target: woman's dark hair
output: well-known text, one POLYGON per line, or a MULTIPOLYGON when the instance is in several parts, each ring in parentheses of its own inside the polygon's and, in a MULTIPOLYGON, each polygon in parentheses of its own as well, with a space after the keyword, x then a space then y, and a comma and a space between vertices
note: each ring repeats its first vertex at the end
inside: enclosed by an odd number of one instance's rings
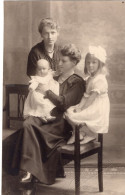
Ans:
POLYGON ((39 25, 38 28, 39 33, 42 34, 42 31, 45 26, 48 26, 52 28, 53 29, 57 29, 55 30, 59 31, 59 27, 56 21, 55 21, 51 18, 46 18, 41 20, 39 25))
POLYGON ((68 44, 64 46, 63 46, 60 51, 63 56, 68 56, 72 62, 73 61, 76 65, 80 62, 81 58, 81 53, 79 49, 73 44, 68 44))

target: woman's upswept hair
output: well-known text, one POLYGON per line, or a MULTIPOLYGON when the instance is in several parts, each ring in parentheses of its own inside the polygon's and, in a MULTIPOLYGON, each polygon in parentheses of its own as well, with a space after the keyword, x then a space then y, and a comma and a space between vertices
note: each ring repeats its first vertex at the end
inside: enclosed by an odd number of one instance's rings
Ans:
MULTIPOLYGON (((98 71, 102 74, 107 75, 109 75, 109 72, 105 63, 101 62, 97 57, 97 59, 99 63, 99 67, 98 71)), ((87 64, 86 66, 87 60, 87 59, 91 57, 92 56, 94 56, 92 54, 88 53, 87 53, 85 57, 84 73, 86 74, 89 74, 87 70, 87 64)))
POLYGON ((48 26, 52 28, 52 29, 56 29, 58 32, 60 28, 56 21, 55 21, 51 18, 44 18, 46 19, 42 19, 40 22, 39 27, 38 25, 38 30, 41 35, 43 28, 43 27, 48 26))
POLYGON ((80 62, 81 58, 81 53, 79 49, 73 44, 68 44, 64 46, 63 46, 60 51, 63 56, 68 56, 72 62, 73 61, 76 65, 80 62))

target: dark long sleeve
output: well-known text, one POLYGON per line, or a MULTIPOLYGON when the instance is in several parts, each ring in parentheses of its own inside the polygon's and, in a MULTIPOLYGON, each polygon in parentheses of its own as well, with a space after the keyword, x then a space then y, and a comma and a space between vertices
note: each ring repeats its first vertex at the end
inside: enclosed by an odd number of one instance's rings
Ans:
POLYGON ((30 76, 34 76, 36 72, 36 70, 37 60, 35 55, 33 51, 31 50, 28 57, 27 68, 27 74, 30 78, 30 76))
POLYGON ((77 79, 74 83, 70 83, 72 84, 67 91, 67 92, 62 95, 58 96, 54 94, 51 90, 48 90, 46 94, 47 97, 59 110, 64 111, 70 107, 71 106, 75 105, 79 103, 82 97, 85 90, 85 82, 81 79, 77 79))
POLYGON ((50 58, 48 54, 46 53, 44 45, 44 42, 43 41, 39 43, 32 48, 28 56, 27 69, 27 74, 30 78, 30 76, 34 76, 36 73, 37 61, 40 59, 45 59, 49 62, 52 69, 53 70, 55 71, 56 70, 59 63, 60 56, 59 47, 60 46, 55 45, 54 50, 53 58, 50 58))

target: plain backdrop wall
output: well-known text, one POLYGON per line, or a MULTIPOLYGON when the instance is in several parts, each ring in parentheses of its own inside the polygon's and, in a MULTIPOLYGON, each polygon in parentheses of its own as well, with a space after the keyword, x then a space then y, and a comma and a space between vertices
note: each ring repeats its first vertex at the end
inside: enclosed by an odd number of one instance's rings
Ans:
MULTIPOLYGON (((3 96, 5 97, 5 84, 28 84, 28 78, 26 72, 27 60, 28 54, 32 46, 41 41, 41 38, 38 32, 38 25, 41 19, 45 17, 52 17, 57 20, 61 27, 60 34, 58 41, 62 44, 69 43, 74 43, 79 47, 82 53, 82 59, 76 71, 83 77, 84 58, 89 45, 100 45, 106 49, 108 57, 107 62, 109 68, 110 76, 108 77, 109 87, 109 93, 111 104, 110 126, 109 130, 109 134, 105 135, 104 142, 104 154, 108 162, 111 161, 118 163, 124 163, 125 149, 124 142, 125 144, 125 120, 124 122, 125 114, 125 22, 124 18, 125 8, 125 4, 119 1, 101 1, 41 1, 17 1, 9 2, 5 1, 4 4, 4 66, 3 96)), ((5 104, 5 98, 3 98, 4 102, 5 104)))

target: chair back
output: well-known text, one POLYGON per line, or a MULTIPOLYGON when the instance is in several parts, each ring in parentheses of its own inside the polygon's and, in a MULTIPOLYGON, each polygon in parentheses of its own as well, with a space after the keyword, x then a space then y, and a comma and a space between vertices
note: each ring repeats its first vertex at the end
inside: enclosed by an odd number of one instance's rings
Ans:
POLYGON ((23 113, 24 105, 26 98, 28 94, 28 85, 20 84, 8 84, 5 86, 6 94, 6 103, 4 109, 5 112, 6 110, 6 120, 7 128, 10 128, 10 120, 15 120, 22 121, 23 119, 23 113), (13 95, 11 94, 15 94, 17 99, 16 115, 17 116, 11 116, 10 109, 11 104, 10 101, 10 95, 13 95))

